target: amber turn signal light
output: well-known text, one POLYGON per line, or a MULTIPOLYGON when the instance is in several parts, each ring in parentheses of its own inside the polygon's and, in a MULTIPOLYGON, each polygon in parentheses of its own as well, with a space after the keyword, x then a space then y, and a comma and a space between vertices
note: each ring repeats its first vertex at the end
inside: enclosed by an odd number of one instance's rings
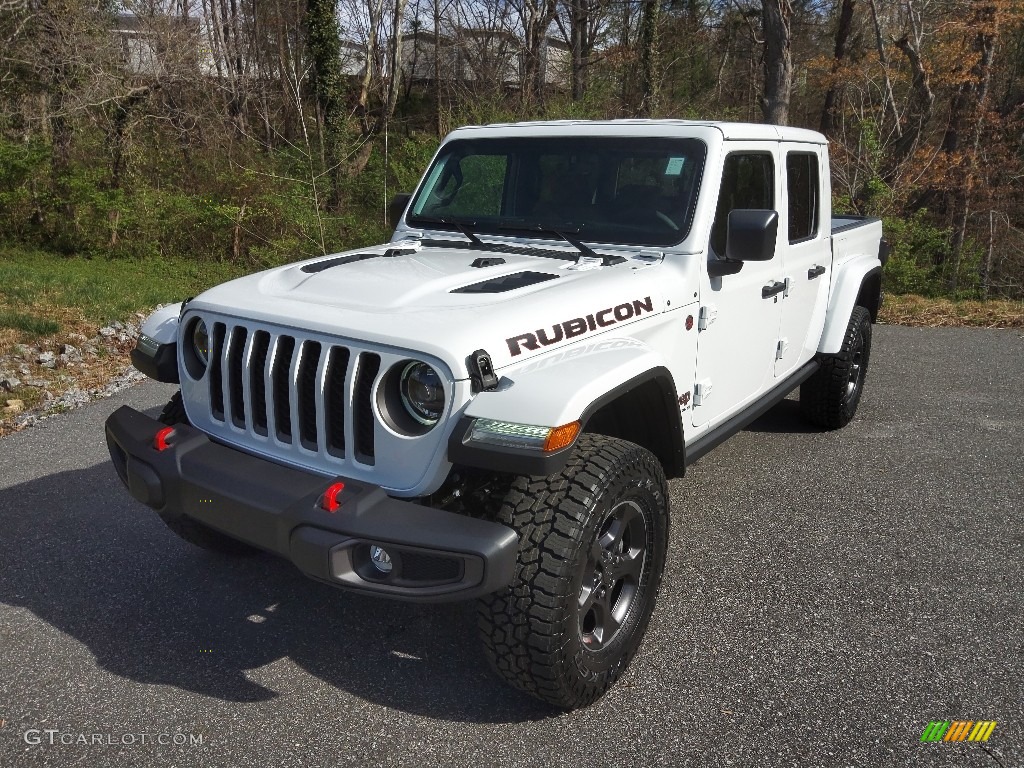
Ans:
POLYGON ((548 436, 545 441, 543 448, 544 452, 550 452, 559 450, 571 444, 576 439, 582 425, 577 421, 551 429, 548 436))

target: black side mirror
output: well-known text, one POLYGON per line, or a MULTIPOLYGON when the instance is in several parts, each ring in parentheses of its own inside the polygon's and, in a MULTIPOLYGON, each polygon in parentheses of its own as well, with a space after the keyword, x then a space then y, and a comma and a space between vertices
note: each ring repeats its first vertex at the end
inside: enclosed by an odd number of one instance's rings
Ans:
POLYGON ((775 253, 779 216, 775 210, 735 209, 729 213, 726 246, 726 260, 735 262, 772 260, 775 253))
POLYGON ((389 223, 392 229, 397 228, 402 216, 412 197, 412 193, 397 193, 388 206, 388 217, 389 223))

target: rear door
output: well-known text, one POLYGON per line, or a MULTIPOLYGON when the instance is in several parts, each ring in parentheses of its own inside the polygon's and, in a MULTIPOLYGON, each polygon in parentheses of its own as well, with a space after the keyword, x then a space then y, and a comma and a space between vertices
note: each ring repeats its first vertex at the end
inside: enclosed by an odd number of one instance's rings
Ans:
MULTIPOLYGON (((777 252, 771 261, 747 261, 736 274, 712 278, 702 269, 696 381, 691 419, 694 426, 719 423, 747 404, 774 383, 773 369, 782 308, 781 294, 764 298, 762 290, 783 276, 783 264, 777 252)), ((775 209, 780 193, 778 144, 774 142, 728 142, 715 218, 710 239, 709 263, 725 252, 728 213, 735 209, 775 209)), ((785 232, 780 226, 780 242, 785 232)))
POLYGON ((824 146, 813 144, 785 143, 782 147, 785 197, 780 209, 780 247, 778 256, 782 261, 787 288, 782 303, 782 316, 775 365, 775 377, 782 378, 813 357, 817 348, 827 306, 828 290, 831 278, 832 258, 828 201, 830 192, 823 155, 824 146))

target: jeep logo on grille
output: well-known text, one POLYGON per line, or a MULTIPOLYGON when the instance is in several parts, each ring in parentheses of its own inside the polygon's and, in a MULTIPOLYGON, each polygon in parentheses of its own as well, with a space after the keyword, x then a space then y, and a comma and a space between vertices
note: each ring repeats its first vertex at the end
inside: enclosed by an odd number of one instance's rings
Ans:
POLYGON ((546 328, 541 328, 531 333, 526 333, 506 339, 510 355, 515 356, 520 355, 523 349, 534 351, 546 346, 593 331, 600 327, 605 327, 638 316, 644 312, 653 312, 652 298, 648 296, 643 299, 621 304, 611 308, 607 308, 585 316, 570 319, 546 328))

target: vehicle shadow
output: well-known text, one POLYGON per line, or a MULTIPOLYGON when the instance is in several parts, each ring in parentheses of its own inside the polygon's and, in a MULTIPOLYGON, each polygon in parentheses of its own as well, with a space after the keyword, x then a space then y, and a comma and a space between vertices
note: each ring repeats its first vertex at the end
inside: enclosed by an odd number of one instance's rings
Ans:
POLYGON ((801 414, 799 401, 795 399, 785 399, 780 402, 747 426, 744 430, 753 432, 783 434, 816 434, 826 431, 809 423, 801 414))
POLYGON ((514 722, 547 718, 556 713, 550 708, 504 685, 490 670, 477 641, 472 604, 414 605, 345 593, 306 579, 290 563, 266 554, 234 559, 206 553, 180 540, 165 527, 155 513, 129 497, 107 461, 86 469, 58 473, 0 491, 0 564, 0 602, 24 608, 89 648, 101 669, 141 683, 169 685, 226 701, 259 702, 279 695, 256 681, 274 676, 259 669, 285 657, 328 684, 378 704, 441 719, 472 722, 514 722))

